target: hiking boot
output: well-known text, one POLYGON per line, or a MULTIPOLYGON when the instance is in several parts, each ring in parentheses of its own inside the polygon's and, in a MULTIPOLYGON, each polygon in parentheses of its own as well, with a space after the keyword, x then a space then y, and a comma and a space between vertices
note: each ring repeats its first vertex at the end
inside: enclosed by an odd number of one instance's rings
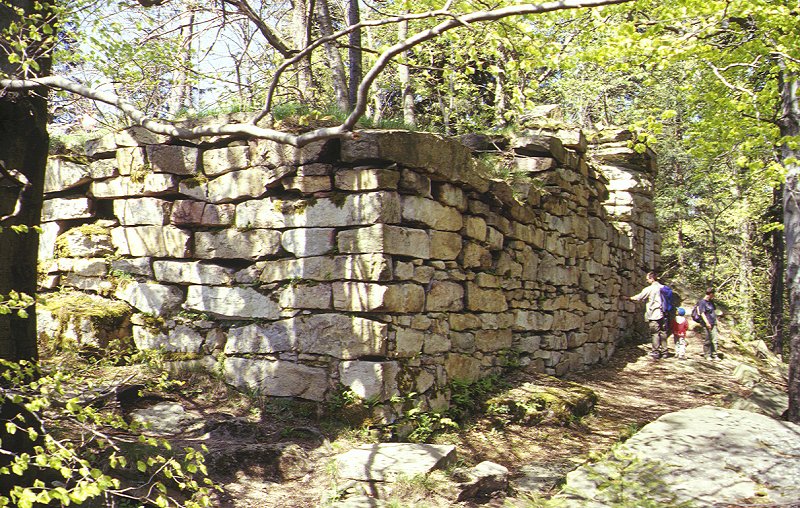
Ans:
POLYGON ((659 351, 653 351, 651 354, 651 358, 655 360, 657 360, 661 358, 661 355, 659 351))
POLYGON ((721 359, 722 358, 715 354, 711 355, 710 359, 714 361, 720 361, 721 359))

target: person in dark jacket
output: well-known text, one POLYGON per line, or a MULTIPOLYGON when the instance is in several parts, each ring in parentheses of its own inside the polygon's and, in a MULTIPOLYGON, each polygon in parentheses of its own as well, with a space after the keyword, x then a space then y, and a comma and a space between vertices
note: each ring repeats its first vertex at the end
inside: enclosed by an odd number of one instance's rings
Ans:
POLYGON ((707 288, 704 297, 697 304, 698 313, 705 331, 705 337, 703 347, 704 357, 709 360, 718 360, 720 359, 717 353, 717 338, 718 340, 716 308, 713 301, 714 297, 714 288, 707 288))

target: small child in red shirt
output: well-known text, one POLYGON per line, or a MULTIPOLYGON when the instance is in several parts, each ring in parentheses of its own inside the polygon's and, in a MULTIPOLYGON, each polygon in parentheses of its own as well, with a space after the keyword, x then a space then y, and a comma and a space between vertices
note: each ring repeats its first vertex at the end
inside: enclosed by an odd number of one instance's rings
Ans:
POLYGON ((688 329, 689 322, 685 316, 686 311, 682 308, 678 308, 672 324, 672 331, 675 343, 675 353, 677 358, 684 359, 686 352, 686 333, 688 329))

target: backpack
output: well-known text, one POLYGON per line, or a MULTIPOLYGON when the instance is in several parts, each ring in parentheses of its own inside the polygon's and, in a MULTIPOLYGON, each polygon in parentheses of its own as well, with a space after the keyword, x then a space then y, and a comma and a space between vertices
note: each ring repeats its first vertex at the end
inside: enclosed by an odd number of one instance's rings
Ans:
POLYGON ((661 309, 664 316, 668 316, 672 315, 673 311, 675 310, 676 296, 672 289, 668 285, 663 285, 660 289, 661 305, 661 309))
POLYGON ((703 324, 703 322, 702 317, 701 317, 699 312, 698 305, 695 305, 691 313, 691 316, 694 321, 703 324))

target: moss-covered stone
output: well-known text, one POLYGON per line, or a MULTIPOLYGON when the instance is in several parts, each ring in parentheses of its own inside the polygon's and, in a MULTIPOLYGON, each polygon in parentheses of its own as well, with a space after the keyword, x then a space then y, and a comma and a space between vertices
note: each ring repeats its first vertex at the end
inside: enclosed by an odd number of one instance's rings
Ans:
POLYGON ((577 384, 556 380, 556 382, 544 384, 532 382, 526 383, 489 399, 486 404, 487 414, 499 422, 505 424, 516 423, 528 425, 543 423, 565 425, 576 419, 588 415, 594 407, 597 401, 597 395, 590 389, 577 384))

